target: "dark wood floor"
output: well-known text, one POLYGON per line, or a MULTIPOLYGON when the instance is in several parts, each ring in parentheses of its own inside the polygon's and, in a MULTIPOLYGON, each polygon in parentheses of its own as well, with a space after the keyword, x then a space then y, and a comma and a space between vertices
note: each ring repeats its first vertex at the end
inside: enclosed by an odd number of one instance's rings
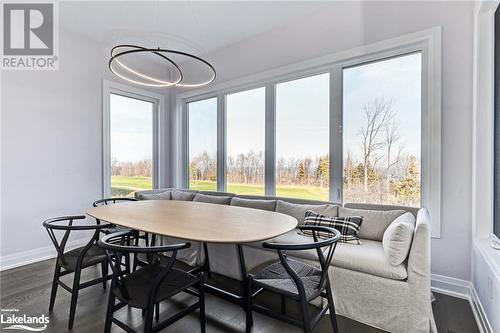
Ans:
MULTIPOLYGON (((22 314, 39 316, 43 314, 48 315, 48 303, 54 260, 48 260, 42 262, 0 272, 0 304, 2 309, 18 308, 22 314)), ((436 299, 433 306, 439 332, 446 333, 479 333, 478 329, 468 302, 464 300, 435 293, 436 299)), ((83 290, 80 293, 73 332, 82 333, 97 333, 102 332, 107 302, 107 290, 103 290, 102 286, 96 285, 83 290)), ((244 332, 245 326, 245 317, 241 308, 209 295, 207 299, 207 332, 244 332)), ((70 294, 61 288, 59 288, 54 311, 50 315, 50 322, 45 332, 67 332, 67 326, 70 298, 70 294)), ((297 328, 259 314, 254 314, 255 323, 254 332, 267 333, 288 332, 293 333, 302 331, 297 328)), ((185 332, 194 333, 199 331, 198 316, 194 313, 167 328, 161 332, 185 332)), ((341 333, 377 333, 384 332, 379 330, 339 316, 339 329, 341 333)), ((141 330, 142 318, 139 310, 123 308, 115 316, 141 330)), ((191 295, 176 297, 168 303, 162 303, 162 316, 170 310, 179 308, 195 299, 191 295)), ((322 333, 331 332, 330 321, 325 317, 313 332, 322 333)), ((92 268, 88 268, 83 275, 83 280, 97 277, 99 270, 92 268)), ((63 281, 71 282, 72 275, 63 277, 63 281)), ((124 332, 114 325, 111 332, 124 332)))

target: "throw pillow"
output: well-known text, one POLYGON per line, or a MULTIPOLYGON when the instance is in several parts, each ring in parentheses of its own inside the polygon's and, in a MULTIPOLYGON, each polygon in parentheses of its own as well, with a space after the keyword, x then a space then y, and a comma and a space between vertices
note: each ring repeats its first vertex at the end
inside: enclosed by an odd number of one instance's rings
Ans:
POLYGON ((402 264, 407 257, 410 249, 415 225, 415 218, 412 213, 407 212, 394 220, 389 226, 384 233, 382 243, 385 254, 390 264, 394 266, 398 266, 402 264))
MULTIPOLYGON (((323 215, 309 210, 305 213, 304 226, 322 226, 337 229, 341 234, 340 241, 345 243, 353 241, 360 245, 358 234, 363 218, 359 216, 335 217, 323 215)), ((317 232, 317 237, 324 239, 332 238, 333 234, 329 232, 317 232)), ((313 236, 313 232, 308 230, 304 230, 303 233, 309 236, 313 236)))

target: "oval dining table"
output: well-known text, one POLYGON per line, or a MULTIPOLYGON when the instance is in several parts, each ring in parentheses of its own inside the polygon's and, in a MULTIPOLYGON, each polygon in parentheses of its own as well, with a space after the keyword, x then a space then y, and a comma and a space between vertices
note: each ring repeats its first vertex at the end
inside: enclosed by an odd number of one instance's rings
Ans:
POLYGON ((219 274, 210 272, 210 267, 207 243, 232 244, 236 246, 243 281, 247 275, 242 244, 266 240, 279 236, 292 230, 298 225, 297 219, 284 214, 256 209, 226 205, 215 204, 187 201, 161 200, 143 200, 91 208, 86 211, 88 215, 97 219, 128 228, 158 235, 202 242, 205 255, 205 259, 202 265, 191 270, 189 272, 205 271, 207 275, 206 289, 211 293, 245 307, 245 285, 239 281, 219 274))

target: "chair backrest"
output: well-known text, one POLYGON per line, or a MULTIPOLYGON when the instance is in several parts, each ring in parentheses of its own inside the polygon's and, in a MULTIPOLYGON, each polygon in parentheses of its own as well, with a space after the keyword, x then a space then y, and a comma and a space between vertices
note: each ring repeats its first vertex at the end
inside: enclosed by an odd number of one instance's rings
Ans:
MULTIPOLYGON (((125 272, 122 272, 121 260, 124 255, 128 255, 132 253, 145 253, 151 258, 153 254, 158 254, 155 257, 155 262, 150 262, 149 265, 159 265, 161 266, 150 287, 148 298, 148 304, 153 301, 158 289, 171 270, 175 262, 178 250, 189 248, 192 245, 188 242, 176 244, 156 246, 125 245, 125 237, 130 235, 131 231, 120 231, 104 236, 98 241, 98 245, 105 249, 112 268, 114 285, 118 287, 123 297, 128 298, 129 294, 124 279, 125 272), (166 254, 163 258, 167 258, 167 263, 163 266, 160 265, 160 255, 170 253, 169 257, 166 254)), ((147 269, 147 266, 139 269, 147 269)))
POLYGON ((318 290, 323 290, 328 280, 328 269, 331 263, 337 243, 340 239, 341 235, 339 231, 335 229, 322 226, 299 226, 298 228, 302 231, 306 230, 312 232, 313 238, 313 242, 288 244, 284 243, 271 243, 267 242, 263 243, 263 247, 277 250, 281 262, 287 272, 295 283, 299 291, 300 292, 304 292, 304 286, 299 276, 288 263, 286 259, 286 255, 282 251, 316 250, 321 269, 321 277, 317 287, 318 290), (319 234, 333 235, 326 239, 320 239, 319 234))
POLYGON ((85 231, 94 230, 94 233, 89 241, 84 248, 79 254, 77 262, 81 264, 83 258, 92 245, 97 241, 100 229, 109 227, 109 224, 89 224, 75 225, 73 224, 75 220, 83 220, 87 217, 83 215, 79 215, 77 216, 61 216, 45 220, 42 224, 46 229, 52 242, 54 245, 58 254, 58 258, 65 264, 64 257, 64 251, 71 232, 74 231, 85 231), (57 232, 63 233, 62 237, 57 237, 57 232))
POLYGON ((114 197, 111 198, 106 198, 98 200, 97 199, 94 203, 93 201, 93 207, 97 207, 110 204, 114 204, 124 202, 139 201, 135 198, 121 197, 112 198, 114 197))

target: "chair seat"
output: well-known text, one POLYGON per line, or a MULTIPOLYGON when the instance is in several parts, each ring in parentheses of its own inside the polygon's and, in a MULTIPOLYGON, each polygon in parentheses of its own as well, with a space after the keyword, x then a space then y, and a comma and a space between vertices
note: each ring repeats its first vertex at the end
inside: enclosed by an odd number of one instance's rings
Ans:
POLYGON ((102 229, 100 231, 104 234, 109 234, 121 231, 127 231, 131 230, 131 229, 123 227, 116 225, 112 225, 111 227, 102 229))
MULTIPOLYGON (((269 265, 255 275, 253 283, 279 293, 283 293, 293 298, 299 299, 298 289, 295 284, 285 269, 281 262, 277 262, 269 265)), ((319 296, 321 292, 317 290, 321 277, 321 270, 302 262, 287 258, 287 261, 291 267, 297 274, 303 282, 307 301, 309 301, 319 296)))
MULTIPOLYGON (((83 259, 82 264, 82 268, 88 267, 102 262, 107 259, 106 255, 105 250, 100 247, 96 244, 93 244, 86 253, 83 259)), ((84 248, 85 247, 82 247, 69 251, 63 254, 64 260, 58 259, 58 264, 67 270, 71 271, 75 271, 78 257, 84 248)))
MULTIPOLYGON (((115 287, 113 291, 117 298, 131 306, 137 308, 147 308, 148 294, 155 279, 163 267, 161 264, 155 263, 141 268, 126 276, 123 280, 128 296, 123 294, 119 287, 115 287)), ((176 268, 172 268, 161 285, 156 295, 155 303, 162 301, 199 282, 200 280, 198 277, 180 270, 176 268)))

